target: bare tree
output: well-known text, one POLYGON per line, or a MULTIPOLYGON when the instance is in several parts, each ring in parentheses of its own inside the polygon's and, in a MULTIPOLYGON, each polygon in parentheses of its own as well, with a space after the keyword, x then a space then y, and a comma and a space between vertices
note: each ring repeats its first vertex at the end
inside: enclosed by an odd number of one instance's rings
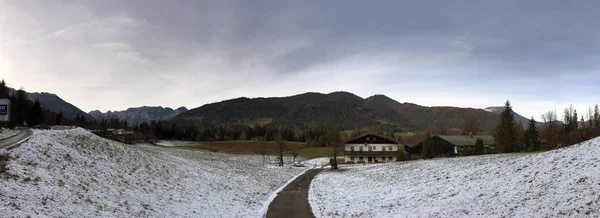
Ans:
POLYGON ((479 121, 476 115, 472 112, 468 112, 465 117, 462 124, 462 134, 465 135, 472 135, 470 134, 476 135, 479 131, 479 125, 480 127, 479 121))
POLYGON ((542 115, 542 119, 544 123, 545 131, 545 136, 551 146, 554 146, 556 142, 555 141, 556 137, 557 125, 557 116, 555 111, 549 111, 543 114, 542 115))
POLYGON ((297 162, 295 161, 297 157, 299 154, 300 153, 296 150, 295 149, 292 153, 293 157, 293 162, 297 162))
POLYGON ((329 125, 324 136, 323 141, 326 145, 332 148, 332 158, 330 161, 333 170, 338 169, 337 156, 337 155, 343 151, 343 147, 342 138, 340 134, 340 132, 342 129, 344 122, 344 120, 340 118, 341 119, 336 119, 332 122, 329 125))
POLYGON ((261 150, 260 153, 261 154, 263 158, 263 162, 266 162, 268 160, 266 159, 267 151, 265 150, 261 150))
POLYGON ((283 139, 280 139, 279 142, 279 166, 282 166, 283 168, 284 164, 283 157, 283 153, 285 145, 283 139))

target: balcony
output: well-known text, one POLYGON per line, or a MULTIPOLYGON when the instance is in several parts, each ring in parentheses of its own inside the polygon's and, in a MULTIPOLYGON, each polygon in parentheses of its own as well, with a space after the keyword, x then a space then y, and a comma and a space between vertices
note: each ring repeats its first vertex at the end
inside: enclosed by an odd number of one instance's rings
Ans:
POLYGON ((399 153, 396 151, 344 151, 344 155, 349 156, 366 156, 364 157, 373 156, 395 156, 399 153))

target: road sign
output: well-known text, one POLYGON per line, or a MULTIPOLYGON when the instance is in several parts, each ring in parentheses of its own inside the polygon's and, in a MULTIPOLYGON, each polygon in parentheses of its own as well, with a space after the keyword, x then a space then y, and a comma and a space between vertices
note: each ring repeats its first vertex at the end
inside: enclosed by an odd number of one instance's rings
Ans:
POLYGON ((8 99, 0 99, 0 121, 10 121, 10 100, 8 99))

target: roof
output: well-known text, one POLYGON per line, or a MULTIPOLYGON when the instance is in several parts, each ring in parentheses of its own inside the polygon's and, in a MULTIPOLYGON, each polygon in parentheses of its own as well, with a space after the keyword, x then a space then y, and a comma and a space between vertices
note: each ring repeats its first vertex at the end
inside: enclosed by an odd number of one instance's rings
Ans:
POLYGON ((434 136, 434 137, 438 137, 454 145, 459 146, 470 146, 475 144, 477 139, 480 138, 484 141, 484 145, 496 144, 495 139, 493 136, 489 135, 483 135, 463 136, 454 136, 442 135, 434 136))
POLYGON ((423 142, 425 137, 425 134, 421 133, 417 133, 417 134, 403 138, 403 144, 406 146, 410 147, 414 147, 423 142))
POLYGON ((398 141, 389 137, 384 136, 374 133, 367 133, 359 136, 346 141, 344 144, 348 144, 348 143, 357 139, 359 139, 363 137, 370 136, 376 136, 387 140, 396 143, 394 144, 399 144, 398 141))

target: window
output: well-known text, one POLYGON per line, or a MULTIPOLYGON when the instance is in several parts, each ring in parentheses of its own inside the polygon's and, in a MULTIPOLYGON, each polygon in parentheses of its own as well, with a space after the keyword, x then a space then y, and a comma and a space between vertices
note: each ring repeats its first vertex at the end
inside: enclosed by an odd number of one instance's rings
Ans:
POLYGON ((363 161, 363 157, 361 157, 363 156, 359 157, 359 161, 363 161))
POLYGON ((354 161, 354 157, 352 155, 350 158, 351 161, 354 161))
POLYGON ((354 146, 349 147, 352 148, 349 150, 354 151, 354 146))
POLYGON ((374 146, 368 146, 368 150, 371 151, 372 151, 374 146))
POLYGON ((363 146, 360 146, 359 149, 361 151, 363 151, 363 146))
POLYGON ((393 161, 393 157, 390 156, 389 159, 389 161, 393 161))
POLYGON ((389 146, 389 149, 390 151, 394 149, 393 148, 392 146, 389 146))

